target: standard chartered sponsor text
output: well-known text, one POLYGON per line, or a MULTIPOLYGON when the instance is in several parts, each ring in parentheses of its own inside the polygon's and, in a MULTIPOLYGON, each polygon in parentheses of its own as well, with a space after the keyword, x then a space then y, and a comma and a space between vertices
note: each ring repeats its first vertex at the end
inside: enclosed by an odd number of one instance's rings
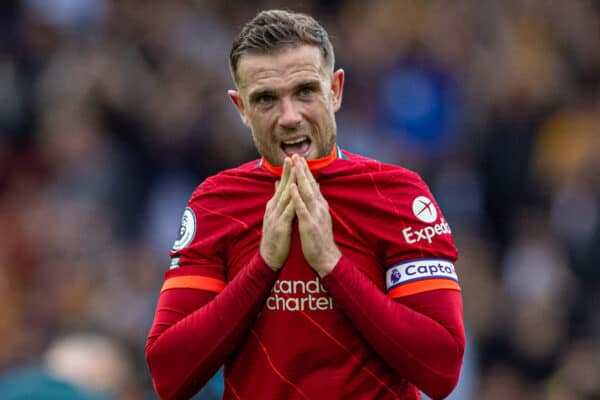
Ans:
POLYGON ((320 283, 319 279, 316 277, 310 281, 294 280, 277 280, 274 285, 271 294, 267 299, 266 306, 268 310, 277 311, 323 311, 330 310, 334 308, 333 298, 327 295, 327 292, 320 283))

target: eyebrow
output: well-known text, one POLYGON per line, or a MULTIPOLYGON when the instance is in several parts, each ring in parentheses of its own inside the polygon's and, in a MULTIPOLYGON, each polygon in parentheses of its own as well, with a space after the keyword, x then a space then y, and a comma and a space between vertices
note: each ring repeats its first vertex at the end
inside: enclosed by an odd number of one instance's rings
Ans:
POLYGON ((304 87, 313 87, 320 86, 321 83, 319 79, 309 79, 299 83, 299 84, 294 87, 296 89, 304 87))
POLYGON ((276 95, 276 91, 272 89, 268 88, 264 88, 256 90, 250 93, 249 96, 250 101, 254 101, 256 100, 260 97, 265 95, 270 96, 274 96, 276 95))
MULTIPOLYGON (((249 97, 250 101, 256 100, 258 98, 263 95, 276 96, 279 91, 274 89, 266 87, 268 88, 260 88, 254 91, 249 93, 249 97)), ((316 79, 307 79, 300 82, 292 87, 292 91, 295 91, 301 88, 306 87, 310 87, 312 88, 320 86, 320 80, 316 79)))

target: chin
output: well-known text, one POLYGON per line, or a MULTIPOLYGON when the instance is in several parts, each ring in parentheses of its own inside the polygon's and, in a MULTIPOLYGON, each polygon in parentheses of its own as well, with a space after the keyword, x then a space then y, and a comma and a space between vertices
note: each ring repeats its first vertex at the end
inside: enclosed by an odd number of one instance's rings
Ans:
POLYGON ((269 156, 265 156, 265 157, 269 163, 273 166, 283 166, 284 161, 286 157, 287 156, 283 153, 279 154, 269 156))

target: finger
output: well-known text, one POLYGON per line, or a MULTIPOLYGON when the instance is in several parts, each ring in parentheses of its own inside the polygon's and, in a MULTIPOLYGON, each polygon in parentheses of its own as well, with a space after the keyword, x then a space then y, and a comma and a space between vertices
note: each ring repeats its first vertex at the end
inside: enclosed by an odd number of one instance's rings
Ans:
POLYGON ((289 177, 292 167, 293 163, 289 157, 285 157, 283 164, 282 177, 282 181, 286 186, 289 182, 289 177))
POLYGON ((287 187, 282 190, 281 196, 279 199, 279 203, 285 206, 291 201, 290 194, 290 186, 294 181, 296 178, 296 172, 293 168, 289 175, 288 182, 290 182, 291 183, 287 185, 287 187))
POLYGON ((320 189, 320 186, 315 177, 310 169, 306 159, 302 158, 301 160, 304 166, 303 170, 304 170, 308 183, 311 189, 311 197, 312 201, 316 201, 320 202, 322 201, 326 201, 320 189))
MULTIPOLYGON (((276 206, 279 214, 283 214, 285 211, 289 203, 291 203, 290 186, 288 184, 287 188, 283 188, 280 196, 277 200, 276 206)), ((294 182, 296 172, 293 168, 289 174, 288 182, 294 182)))
POLYGON ((307 177, 311 184, 315 189, 319 187, 319 185, 311 171, 309 167, 306 159, 302 158, 302 160, 301 160, 304 166, 304 169, 307 177))
POLYGON ((300 159, 296 164, 295 168, 297 179, 296 178, 298 190, 304 202, 310 204, 314 198, 315 189, 307 175, 312 175, 309 170, 307 174, 307 165, 303 163, 300 159))
POLYGON ((281 219, 282 218, 284 223, 288 223, 292 221, 296 213, 295 207, 290 195, 287 205, 281 215, 281 219))
POLYGON ((278 200, 287 186, 288 186, 289 182, 289 178, 292 167, 291 159, 287 156, 284 160, 282 174, 281 179, 276 183, 276 187, 274 196, 276 203, 278 200))
POLYGON ((310 217, 310 214, 306 205, 299 192, 298 185, 296 184, 290 184, 290 191, 292 202, 294 206, 295 212, 299 219, 305 219, 310 217))

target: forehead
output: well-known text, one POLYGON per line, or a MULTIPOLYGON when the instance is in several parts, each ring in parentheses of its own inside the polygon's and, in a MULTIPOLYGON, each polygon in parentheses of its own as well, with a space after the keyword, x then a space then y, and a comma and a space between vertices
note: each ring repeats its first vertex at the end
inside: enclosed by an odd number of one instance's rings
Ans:
POLYGON ((288 84, 292 81, 310 79, 315 80, 325 78, 325 69, 323 63, 323 57, 320 49, 314 46, 306 45, 287 47, 272 53, 262 54, 245 54, 240 58, 238 66, 238 73, 240 89, 250 90, 256 87, 273 86, 288 84))

